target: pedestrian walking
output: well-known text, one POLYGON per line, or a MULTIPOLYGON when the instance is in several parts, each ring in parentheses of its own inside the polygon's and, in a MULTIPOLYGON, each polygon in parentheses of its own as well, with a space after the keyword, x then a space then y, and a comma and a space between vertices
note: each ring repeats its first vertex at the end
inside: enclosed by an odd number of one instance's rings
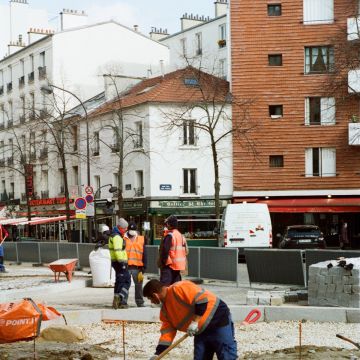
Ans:
POLYGON ((146 269, 147 260, 146 257, 146 252, 145 241, 144 236, 139 235, 137 231, 137 226, 135 222, 130 222, 127 231, 124 236, 126 244, 126 249, 128 260, 128 269, 134 283, 135 287, 135 301, 138 307, 144 307, 144 301, 142 292, 143 282, 143 275, 146 269))
POLYGON ((165 285, 170 285, 178 281, 181 281, 181 273, 179 272, 186 270, 186 250, 183 236, 178 230, 178 221, 175 215, 171 215, 165 220, 165 224, 168 230, 167 234, 164 238, 161 248, 160 261, 160 281, 165 285))
POLYGON ((164 285, 160 281, 153 279, 144 286, 143 295, 149 299, 153 304, 163 304, 160 311, 161 329, 161 333, 155 354, 149 360, 154 360, 160 354, 170 346, 174 339, 178 330, 186 333, 191 336, 194 336, 194 360, 211 360, 216 353, 218 360, 233 360, 237 359, 237 345, 235 339, 234 326, 228 306, 212 292, 203 289, 189 281, 181 281, 169 286, 164 285))
POLYGON ((128 222, 124 219, 120 217, 118 225, 114 227, 112 233, 109 238, 108 246, 109 246, 112 267, 114 268, 116 277, 115 280, 113 306, 114 309, 123 308, 128 308, 127 301, 129 290, 131 284, 131 280, 128 268, 126 248, 125 240, 123 238, 128 226, 128 222))

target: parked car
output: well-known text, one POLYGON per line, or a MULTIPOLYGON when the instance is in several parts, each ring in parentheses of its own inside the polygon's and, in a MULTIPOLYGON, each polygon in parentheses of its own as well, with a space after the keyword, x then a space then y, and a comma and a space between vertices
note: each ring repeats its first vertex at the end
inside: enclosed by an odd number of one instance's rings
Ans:
POLYGON ((277 234, 280 239, 279 248, 288 249, 320 248, 325 248, 326 245, 323 234, 318 226, 314 225, 293 225, 287 227, 283 235, 277 234))

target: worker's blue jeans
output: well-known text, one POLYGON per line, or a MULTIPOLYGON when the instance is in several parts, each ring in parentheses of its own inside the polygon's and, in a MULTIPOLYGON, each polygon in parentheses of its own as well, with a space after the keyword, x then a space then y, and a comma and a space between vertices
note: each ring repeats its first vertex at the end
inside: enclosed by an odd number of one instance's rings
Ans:
POLYGON ((128 270, 129 270, 130 275, 133 280, 135 287, 135 301, 138 307, 139 306, 143 306, 144 302, 142 291, 143 283, 138 281, 138 275, 142 268, 134 266, 129 266, 128 270))
POLYGON ((4 253, 3 247, 4 246, 0 245, 0 272, 4 272, 5 270, 5 266, 3 265, 4 253))
POLYGON ((215 353, 216 353, 218 360, 237 360, 237 344, 235 340, 234 325, 231 319, 231 317, 229 314, 229 324, 225 326, 205 331, 202 333, 194 337, 194 360, 212 360, 215 353))
POLYGON ((126 304, 131 283, 131 279, 127 264, 125 263, 113 261, 112 263, 112 267, 114 268, 116 276, 115 279, 114 294, 120 296, 121 300, 121 304, 126 304))

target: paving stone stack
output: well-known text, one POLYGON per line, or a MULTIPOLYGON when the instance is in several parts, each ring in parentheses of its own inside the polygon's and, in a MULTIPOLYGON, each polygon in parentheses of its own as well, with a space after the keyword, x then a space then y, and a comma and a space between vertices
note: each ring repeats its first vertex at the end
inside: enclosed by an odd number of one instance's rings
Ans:
POLYGON ((360 258, 343 258, 341 259, 322 262, 309 266, 308 299, 309 306, 332 306, 345 307, 360 308, 360 258))

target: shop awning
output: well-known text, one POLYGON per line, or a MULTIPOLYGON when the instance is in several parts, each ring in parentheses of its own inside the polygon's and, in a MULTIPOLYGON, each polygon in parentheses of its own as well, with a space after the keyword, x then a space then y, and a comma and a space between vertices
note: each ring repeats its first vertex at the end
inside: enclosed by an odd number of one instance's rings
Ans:
POLYGON ((270 212, 275 213, 286 213, 284 212, 292 213, 349 213, 360 212, 360 197, 349 197, 345 198, 312 198, 290 199, 279 199, 257 200, 258 203, 266 203, 269 207, 270 212))
POLYGON ((58 217, 36 218, 31 219, 33 220, 27 221, 27 220, 17 224, 18 225, 37 225, 49 223, 66 220, 66 216, 56 216, 58 217))

